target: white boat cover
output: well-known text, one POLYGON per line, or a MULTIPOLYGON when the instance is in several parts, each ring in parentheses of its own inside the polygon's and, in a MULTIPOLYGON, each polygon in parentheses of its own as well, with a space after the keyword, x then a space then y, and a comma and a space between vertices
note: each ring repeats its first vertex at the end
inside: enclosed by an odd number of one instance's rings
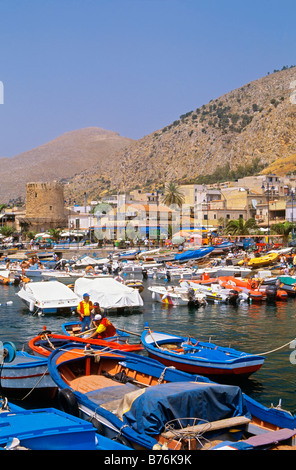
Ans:
POLYGON ((104 258, 96 259, 89 256, 86 256, 78 260, 77 261, 74 265, 76 267, 82 267, 91 265, 93 266, 97 265, 101 265, 105 264, 109 262, 109 260, 108 258, 104 258))
POLYGON ((139 307, 143 306, 143 301, 138 290, 129 287, 119 282, 112 278, 100 278, 92 279, 80 278, 75 281, 74 291, 81 299, 84 293, 88 293, 92 302, 99 302, 100 306, 105 309, 121 308, 126 307, 139 307))
POLYGON ((40 302, 63 301, 71 301, 79 303, 80 299, 71 289, 64 284, 58 281, 45 281, 41 282, 32 282, 25 285, 25 289, 28 293, 28 294, 32 295, 35 300, 40 302))

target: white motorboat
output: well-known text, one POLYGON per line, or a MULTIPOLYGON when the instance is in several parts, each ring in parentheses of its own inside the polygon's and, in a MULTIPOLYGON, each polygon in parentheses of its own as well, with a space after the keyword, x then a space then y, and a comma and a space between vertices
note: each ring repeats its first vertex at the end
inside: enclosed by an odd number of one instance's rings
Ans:
POLYGON ((156 285, 147 288, 152 294, 152 300, 168 305, 175 305, 179 306, 184 305, 193 305, 198 306, 206 304, 206 295, 200 292, 195 291, 191 288, 174 286, 167 287, 160 285, 156 285))
POLYGON ((206 295, 206 300, 211 301, 215 303, 236 303, 240 301, 247 301, 249 298, 249 296, 243 292, 238 292, 232 289, 229 289, 222 287, 217 283, 212 283, 211 285, 199 284, 189 281, 184 281, 179 284, 183 287, 189 287, 193 288, 195 292, 200 292, 206 295))
POLYGON ((74 288, 75 294, 81 299, 84 293, 88 293, 92 302, 98 302, 103 309, 108 311, 122 309, 138 309, 143 306, 143 300, 138 290, 131 288, 112 278, 96 278, 94 279, 80 278, 75 281, 74 288))
POLYGON ((58 281, 43 281, 39 282, 31 282, 23 285, 17 295, 27 306, 31 312, 35 312, 39 314, 68 313, 76 309, 79 303, 80 299, 68 286, 58 281))
POLYGON ((192 279, 192 278, 194 274, 194 270, 190 268, 174 267, 167 268, 165 267, 159 268, 155 268, 148 269, 147 274, 149 278, 158 279, 167 279, 168 281, 179 280, 188 279, 192 279))
POLYGON ((84 256, 76 261, 73 265, 72 267, 75 269, 81 269, 85 268, 89 266, 103 266, 111 261, 107 258, 98 258, 98 259, 90 257, 91 256, 84 256))

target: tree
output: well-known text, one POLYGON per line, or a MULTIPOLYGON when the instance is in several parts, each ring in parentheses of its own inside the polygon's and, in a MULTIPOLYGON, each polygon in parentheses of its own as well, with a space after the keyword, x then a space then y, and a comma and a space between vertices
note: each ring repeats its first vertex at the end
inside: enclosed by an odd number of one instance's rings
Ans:
POLYGON ((54 241, 58 241, 59 240, 61 235, 62 229, 56 228, 58 229, 52 228, 48 230, 48 232, 52 237, 54 241))
POLYGON ((0 228, 0 233, 5 237, 9 237, 13 234, 15 230, 15 226, 5 225, 0 228))
POLYGON ((175 183, 171 182, 167 184, 166 183, 164 196, 162 197, 162 201, 165 205, 170 206, 174 204, 178 205, 180 208, 185 201, 185 197, 183 193, 180 189, 175 183))
POLYGON ((248 235, 250 234, 250 230, 258 228, 255 219, 253 218, 248 219, 245 223, 242 218, 237 219, 239 220, 232 220, 228 221, 227 226, 226 224, 225 232, 231 235, 237 235, 235 236, 244 235, 248 235))
POLYGON ((293 224, 290 222, 286 221, 285 223, 281 223, 273 224, 271 226, 271 231, 279 235, 282 235, 282 237, 284 244, 287 244, 289 239, 289 236, 292 231, 293 228, 295 228, 295 224, 293 224))

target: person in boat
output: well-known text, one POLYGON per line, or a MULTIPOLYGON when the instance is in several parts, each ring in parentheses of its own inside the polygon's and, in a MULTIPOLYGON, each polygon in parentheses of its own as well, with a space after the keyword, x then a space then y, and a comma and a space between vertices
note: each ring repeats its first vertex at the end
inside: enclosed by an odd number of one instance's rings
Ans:
POLYGON ((96 339, 102 339, 107 337, 111 337, 116 335, 116 329, 112 323, 105 317, 104 316, 103 318, 101 314, 96 314, 93 320, 96 329, 95 330, 91 335, 89 338, 96 339))
POLYGON ((101 305, 97 302, 94 302, 92 311, 91 312, 91 318, 94 319, 94 317, 98 314, 99 314, 103 317, 105 316, 104 309, 99 306, 101 305))
POLYGON ((88 329, 90 328, 91 320, 92 320, 91 316, 91 312, 93 308, 93 304, 90 300, 89 294, 85 293, 83 296, 83 299, 79 304, 77 308, 77 312, 79 313, 82 324, 81 327, 81 332, 84 332, 86 328, 88 329))
POLYGON ((123 283, 124 281, 124 279, 118 274, 114 279, 118 282, 123 283))

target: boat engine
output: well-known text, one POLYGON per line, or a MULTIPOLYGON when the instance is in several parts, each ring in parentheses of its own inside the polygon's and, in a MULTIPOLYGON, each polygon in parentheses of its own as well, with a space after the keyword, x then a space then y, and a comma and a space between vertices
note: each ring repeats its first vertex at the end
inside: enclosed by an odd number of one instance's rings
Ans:
POLYGON ((239 293, 236 291, 232 289, 229 292, 229 296, 228 301, 229 303, 234 305, 235 304, 238 302, 239 298, 239 293))

